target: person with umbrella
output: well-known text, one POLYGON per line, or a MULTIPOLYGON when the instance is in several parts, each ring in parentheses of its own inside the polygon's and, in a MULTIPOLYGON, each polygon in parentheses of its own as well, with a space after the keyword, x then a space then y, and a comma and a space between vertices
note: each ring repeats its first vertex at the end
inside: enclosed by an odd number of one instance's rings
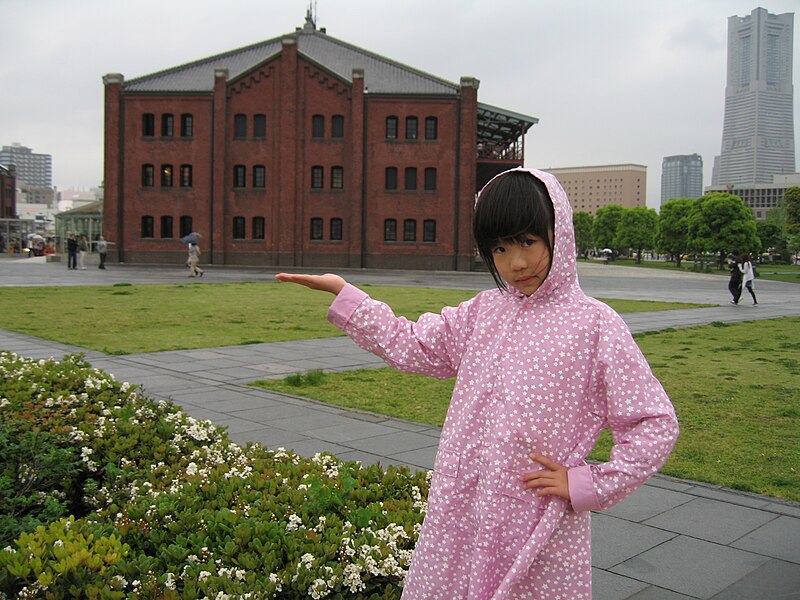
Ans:
POLYGON ((204 272, 198 265, 201 253, 199 245, 200 236, 197 232, 193 232, 181 238, 181 241, 188 244, 188 263, 190 271, 189 277, 203 276, 204 272))

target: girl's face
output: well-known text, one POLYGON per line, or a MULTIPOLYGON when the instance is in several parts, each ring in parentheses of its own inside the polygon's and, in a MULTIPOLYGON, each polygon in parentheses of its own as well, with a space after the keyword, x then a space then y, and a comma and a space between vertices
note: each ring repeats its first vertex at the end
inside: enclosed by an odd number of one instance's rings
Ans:
POLYGON ((551 258, 547 241, 540 237, 533 234, 526 234, 526 239, 520 243, 512 241, 500 242, 492 249, 493 259, 498 272, 506 283, 528 296, 534 293, 541 285, 549 273, 551 258))

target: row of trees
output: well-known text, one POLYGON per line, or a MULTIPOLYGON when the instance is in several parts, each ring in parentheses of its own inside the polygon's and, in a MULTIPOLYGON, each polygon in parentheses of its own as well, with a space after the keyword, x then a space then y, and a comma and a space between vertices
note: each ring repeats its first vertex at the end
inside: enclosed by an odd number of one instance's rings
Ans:
POLYGON ((611 249, 617 254, 633 253, 639 262, 645 250, 668 255, 679 264, 684 254, 716 254, 722 260, 726 254, 734 250, 756 254, 769 251, 781 260, 789 260, 791 254, 800 252, 800 186, 788 189, 781 204, 769 212, 767 220, 756 222, 752 212, 738 196, 723 192, 711 192, 697 199, 680 198, 671 200, 661 206, 660 213, 645 207, 626 207, 611 205, 598 209, 596 215, 585 212, 574 212, 577 253, 586 256, 593 249, 611 249))

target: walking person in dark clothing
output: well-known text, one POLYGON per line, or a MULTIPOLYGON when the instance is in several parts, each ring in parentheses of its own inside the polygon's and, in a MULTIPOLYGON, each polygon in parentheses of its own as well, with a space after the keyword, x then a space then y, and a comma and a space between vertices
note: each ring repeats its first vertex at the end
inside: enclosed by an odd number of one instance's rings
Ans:
POLYGON ((70 234, 67 241, 68 261, 68 269, 77 269, 77 260, 78 242, 76 237, 74 234, 70 234))
POLYGON ((730 272, 730 277, 728 287, 732 297, 731 304, 738 305, 742 290, 742 284, 743 276, 739 266, 741 259, 737 250, 728 256, 728 265, 730 272))

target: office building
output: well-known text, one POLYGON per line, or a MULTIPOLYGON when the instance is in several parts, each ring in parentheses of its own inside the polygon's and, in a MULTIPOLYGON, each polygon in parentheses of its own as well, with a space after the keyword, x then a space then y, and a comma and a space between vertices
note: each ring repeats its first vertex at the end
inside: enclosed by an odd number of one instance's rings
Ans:
POLYGON ((35 153, 31 149, 18 143, 14 143, 10 146, 3 146, 0 150, 0 164, 7 165, 14 165, 16 170, 17 187, 27 186, 38 187, 52 187, 52 155, 35 153))
POLYGON ((695 199, 703 195, 703 164, 702 157, 697 154, 677 155, 665 157, 662 163, 661 186, 661 205, 673 198, 686 198, 695 199))
POLYGON ((118 73, 105 75, 105 234, 116 242, 109 258, 133 262, 183 262, 186 251, 179 238, 192 231, 202 234, 203 260, 219 264, 247 264, 288 266, 470 270, 474 264, 471 226, 475 192, 496 173, 524 163, 524 135, 537 119, 478 101, 478 79, 463 76, 457 85, 331 37, 308 14, 304 26, 287 35, 127 81, 118 73))
POLYGON ((14 165, 6 166, 0 163, 0 218, 5 219, 12 219, 16 217, 16 175, 14 165))
POLYGON ((771 184, 757 184, 733 186, 709 186, 705 188, 705 192, 724 192, 739 196, 752 211, 756 220, 765 220, 770 209, 775 208, 784 198, 787 189, 800 186, 800 174, 791 174, 787 175, 774 175, 771 184))
POLYGON ((544 170, 555 175, 566 191, 574 211, 581 211, 595 214, 598 208, 610 205, 617 205, 625 207, 646 206, 646 166, 633 164, 610 165, 561 168, 548 168, 544 170))
POLYGON ((711 185, 718 186, 771 184, 774 175, 789 174, 796 172, 793 109, 792 63, 793 57, 793 13, 773 14, 762 8, 756 8, 746 17, 731 16, 728 20, 728 50, 724 121, 720 159, 711 185))

